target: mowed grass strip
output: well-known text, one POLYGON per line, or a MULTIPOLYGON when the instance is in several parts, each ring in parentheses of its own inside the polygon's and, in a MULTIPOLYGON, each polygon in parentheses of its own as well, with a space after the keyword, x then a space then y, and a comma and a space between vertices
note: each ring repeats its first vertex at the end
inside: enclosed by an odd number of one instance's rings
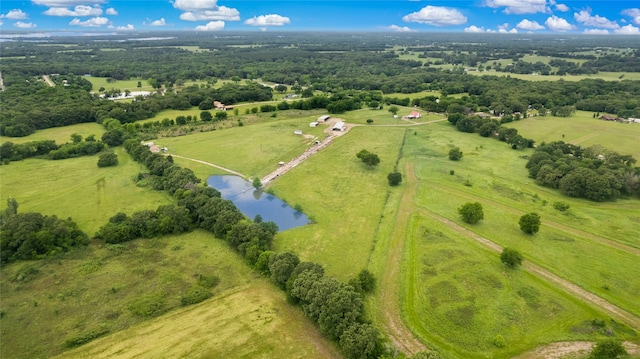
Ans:
POLYGON ((0 169, 0 183, 2 183, 2 199, 3 207, 8 197, 15 198, 19 204, 18 212, 38 212, 48 215, 56 215, 61 219, 71 218, 76 221, 81 229, 91 236, 114 215, 120 212, 131 214, 136 211, 147 209, 155 209, 160 205, 172 203, 171 197, 164 193, 136 186, 135 177, 137 173, 145 170, 141 165, 133 161, 121 146, 115 149, 119 162, 116 167, 97 168, 98 155, 59 160, 29 159, 22 161, 12 162, 0 169))
POLYGON ((93 245, 62 256, 39 261, 21 262, 3 266, 0 283, 3 295, 1 332, 4 344, 0 348, 2 358, 30 358, 49 357, 62 353, 62 358, 192 357, 264 358, 282 355, 295 358, 338 357, 332 344, 328 343, 298 309, 287 303, 282 292, 257 275, 222 241, 202 230, 186 234, 150 239, 141 239, 115 246, 93 245), (201 276, 219 278, 219 284, 209 290, 214 296, 196 305, 181 307, 181 297, 196 284, 201 276), (84 338, 95 334, 103 337, 72 350, 65 343, 70 339, 84 338), (137 314, 140 309, 152 314, 145 316, 137 314))
POLYGON ((349 279, 366 267, 387 195, 388 185, 387 174, 393 171, 405 128, 367 127, 356 127, 310 158, 283 176, 274 181, 269 187, 275 194, 291 205, 301 204, 303 212, 312 218, 316 223, 288 230, 277 235, 275 246, 278 251, 292 250, 304 260, 313 261, 324 265, 328 273, 343 280, 349 279), (377 154, 381 160, 379 166, 369 169, 355 156, 362 148, 377 154))
POLYGON ((640 280, 629 273, 640 273, 640 266, 637 254, 607 245, 605 241, 583 235, 582 232, 607 234, 605 239, 636 247, 638 235, 637 220, 640 210, 636 199, 603 204, 605 209, 598 211, 602 218, 593 218, 585 208, 600 207, 599 203, 568 199, 551 191, 545 191, 526 178, 525 161, 517 157, 521 154, 512 150, 505 144, 495 140, 484 139, 476 135, 461 135, 450 126, 437 124, 414 137, 409 136, 406 153, 416 161, 416 172, 421 182, 416 204, 465 226, 500 245, 519 249, 526 258, 631 312, 640 315, 637 299, 640 294, 640 280), (483 204, 486 218, 477 225, 471 226, 462 223, 456 209, 465 203, 477 201, 483 204), (532 237, 519 231, 518 218, 526 212, 538 212, 542 218, 541 231, 532 237), (465 157, 459 162, 450 161, 445 157, 449 147, 455 144, 463 150, 465 157), (568 213, 562 213, 552 208, 554 201, 564 201, 572 205, 568 213), (561 223, 567 227, 545 226, 545 220, 561 223), (614 204, 620 204, 621 208, 616 208, 614 204), (448 173, 454 169, 454 176, 448 173))
POLYGON ((113 88, 114 89, 120 89, 124 94, 125 90, 130 90, 131 92, 140 91, 152 91, 154 90, 151 86, 146 79, 117 80, 110 80, 113 82, 108 82, 108 78, 104 77, 97 77, 89 76, 84 78, 92 83, 92 92, 98 92, 101 87, 102 87, 108 90, 113 88), (142 85, 141 87, 137 87, 139 81, 142 85))

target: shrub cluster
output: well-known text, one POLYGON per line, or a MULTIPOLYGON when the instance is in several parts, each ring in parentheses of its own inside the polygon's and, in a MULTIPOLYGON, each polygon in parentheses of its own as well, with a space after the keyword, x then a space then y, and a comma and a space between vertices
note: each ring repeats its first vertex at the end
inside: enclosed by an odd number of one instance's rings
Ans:
POLYGON ((640 167, 634 167, 636 159, 629 155, 621 155, 615 152, 595 146, 584 149, 577 145, 557 141, 549 143, 542 143, 526 164, 530 176, 543 186, 560 189, 565 195, 597 201, 614 200, 622 196, 635 196, 640 197, 640 167))
POLYGON ((88 236, 80 230, 75 222, 70 219, 63 220, 54 215, 48 216, 31 212, 22 214, 17 213, 4 218, 0 230, 0 263, 6 263, 21 260, 39 259, 62 252, 66 252, 75 247, 88 244, 88 236))

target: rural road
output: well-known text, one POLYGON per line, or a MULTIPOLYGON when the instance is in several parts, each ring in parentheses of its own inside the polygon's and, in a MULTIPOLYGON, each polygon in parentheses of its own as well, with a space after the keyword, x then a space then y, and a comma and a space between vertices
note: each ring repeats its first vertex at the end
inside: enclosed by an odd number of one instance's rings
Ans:
POLYGON ((174 157, 183 159, 188 160, 206 165, 217 168, 235 175, 242 177, 242 178, 246 178, 246 176, 241 173, 212 163, 200 160, 186 157, 178 155, 172 154, 167 154, 173 157, 174 157))
POLYGON ((50 87, 54 87, 57 85, 50 79, 49 75, 42 75, 43 79, 50 87))

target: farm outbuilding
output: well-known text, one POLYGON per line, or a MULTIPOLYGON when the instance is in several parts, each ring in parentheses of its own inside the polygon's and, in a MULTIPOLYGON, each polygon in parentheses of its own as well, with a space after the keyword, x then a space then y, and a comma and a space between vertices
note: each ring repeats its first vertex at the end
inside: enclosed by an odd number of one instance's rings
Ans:
POLYGON ((317 127, 318 123, 319 122, 315 121, 313 122, 312 122, 308 125, 311 127, 317 127))
POLYGON ((295 130, 294 133, 296 135, 302 135, 303 133, 303 131, 301 130, 295 130))
POLYGON ((322 115, 324 116, 320 116, 317 120, 317 122, 322 123, 323 123, 330 119, 330 116, 328 115, 322 115))
POLYGON ((345 129, 345 123, 342 121, 338 121, 337 124, 336 122, 332 128, 332 131, 344 131, 345 129))

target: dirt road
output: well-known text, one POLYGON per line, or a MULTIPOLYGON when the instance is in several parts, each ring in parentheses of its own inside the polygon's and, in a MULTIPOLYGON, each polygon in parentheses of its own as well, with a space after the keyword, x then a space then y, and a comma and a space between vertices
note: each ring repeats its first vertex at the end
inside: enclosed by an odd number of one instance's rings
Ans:
POLYGON ((169 154, 173 157, 179 158, 196 162, 217 168, 235 175, 239 176, 243 178, 247 177, 241 173, 212 163, 200 160, 186 157, 178 155, 173 154, 169 154))
POLYGON ((49 75, 42 75, 43 79, 50 87, 54 87, 57 85, 50 79, 49 75))

